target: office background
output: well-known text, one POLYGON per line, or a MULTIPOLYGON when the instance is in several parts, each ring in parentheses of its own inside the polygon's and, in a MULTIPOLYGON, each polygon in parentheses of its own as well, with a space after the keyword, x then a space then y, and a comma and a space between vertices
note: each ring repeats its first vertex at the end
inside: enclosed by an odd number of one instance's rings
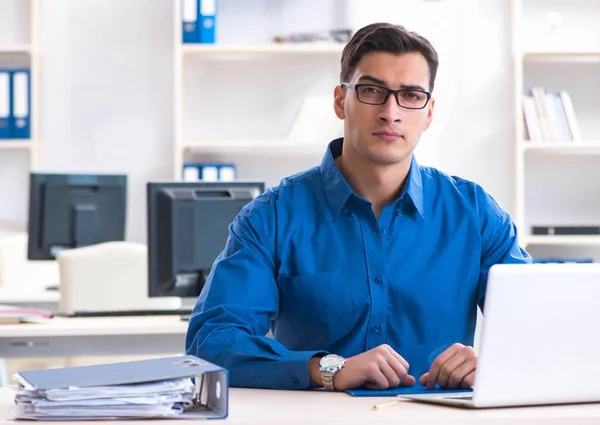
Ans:
MULTIPOLYGON (((32 117, 38 122, 36 149, 0 148, 0 222, 10 225, 26 221, 30 155, 36 155, 35 170, 48 172, 121 173, 128 174, 127 241, 146 243, 146 182, 173 179, 180 174, 178 143, 184 140, 213 141, 213 148, 189 154, 188 160, 235 162, 241 178, 262 178, 271 186, 282 177, 318 163, 329 139, 309 149, 237 148, 218 150, 216 142, 284 140, 306 93, 330 97, 339 74, 339 52, 266 54, 260 50, 204 55, 192 52, 181 58, 174 0, 39 0, 39 38, 36 44, 39 97, 32 102, 32 117), (178 88, 186 95, 185 101, 176 101, 178 88), (177 88, 177 72, 182 72, 182 86, 177 88)), ((224 45, 263 45, 279 34, 349 27, 354 30, 375 20, 399 23, 426 36, 437 48, 441 61, 435 88, 436 108, 433 126, 424 133, 416 153, 419 162, 478 182, 515 218, 526 206, 532 217, 523 222, 600 224, 600 197, 596 196, 598 176, 600 122, 595 118, 599 109, 600 3, 589 0, 524 1, 525 16, 534 22, 516 37, 519 47, 567 53, 524 64, 513 57, 514 5, 522 6, 520 1, 498 0, 264 0, 224 0, 218 1, 217 42, 224 45), (516 135, 523 126, 520 94, 541 81, 553 90, 568 89, 573 95, 586 147, 578 149, 538 149, 527 153, 529 182, 524 203, 518 200, 523 160, 516 135), (579 56, 567 52, 574 49, 583 53, 579 56), (548 13, 561 11, 560 19, 548 13)), ((0 46, 29 45, 31 0, 0 0, 0 46)), ((539 241, 529 248, 539 255, 600 259, 600 236, 583 239, 555 242, 539 241)))
MULTIPOLYGON (((150 180, 172 179, 173 133, 174 24, 172 0, 83 0, 54 0, 43 2, 41 98, 39 114, 42 151, 39 170, 67 172, 126 172, 129 178, 128 223, 127 238, 136 241, 145 241, 145 183, 150 180)), ((253 14, 262 24, 269 13, 286 18, 275 30, 290 32, 344 26, 355 28, 376 20, 398 22, 427 36, 439 51, 441 63, 435 93, 437 105, 434 125, 423 137, 417 156, 421 161, 481 182, 509 211, 513 203, 514 164, 512 79, 509 32, 510 9, 507 0, 494 0, 482 5, 477 1, 341 1, 287 0, 282 2, 229 0, 219 4, 218 36, 231 43, 266 42, 269 34, 254 34, 263 26, 250 24, 253 14), (232 16, 234 24, 228 24, 227 17, 232 16)), ((306 55, 299 58, 290 55, 266 61, 275 68, 267 83, 264 70, 252 65, 253 58, 240 58, 233 70, 231 61, 211 61, 214 75, 198 66, 195 72, 212 82, 239 87, 235 79, 242 79, 245 85, 267 84, 270 91, 259 91, 264 98, 241 101, 252 110, 235 108, 234 92, 224 87, 223 94, 229 101, 217 103, 231 108, 215 116, 222 131, 237 131, 231 137, 250 139, 264 132, 265 137, 277 137, 289 123, 291 107, 298 106, 299 95, 292 89, 299 74, 283 62, 320 62, 330 61, 331 79, 334 83, 338 73, 337 58, 306 55), (229 80, 217 77, 228 67, 229 80), (254 101, 261 108, 252 108, 254 101)), ((27 213, 27 151, 2 151, 0 155, 0 193, 4 194, 0 206, 0 220, 24 220, 27 213)), ((323 140, 323 148, 310 155, 281 156, 269 151, 246 158, 236 155, 232 160, 261 161, 258 171, 273 167, 265 177, 270 184, 277 183, 280 177, 320 162, 327 140, 323 140)), ((2 18, 0 36, 3 44, 26 38, 27 21, 18 0, 2 0, 2 7, 18 12, 23 21, 2 18)), ((317 81, 320 68, 314 66, 312 76, 317 81)), ((323 91, 329 96, 334 89, 330 85, 323 91)))

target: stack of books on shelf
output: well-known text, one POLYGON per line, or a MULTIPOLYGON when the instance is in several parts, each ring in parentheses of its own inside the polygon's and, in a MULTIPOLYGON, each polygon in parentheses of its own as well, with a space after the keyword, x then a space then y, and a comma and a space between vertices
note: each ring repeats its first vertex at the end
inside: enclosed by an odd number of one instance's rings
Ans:
POLYGON ((525 124, 525 139, 534 142, 564 142, 569 141, 578 142, 582 140, 577 118, 570 95, 567 91, 551 92, 546 91, 544 87, 538 86, 530 88, 529 92, 523 95, 523 112, 525 124))

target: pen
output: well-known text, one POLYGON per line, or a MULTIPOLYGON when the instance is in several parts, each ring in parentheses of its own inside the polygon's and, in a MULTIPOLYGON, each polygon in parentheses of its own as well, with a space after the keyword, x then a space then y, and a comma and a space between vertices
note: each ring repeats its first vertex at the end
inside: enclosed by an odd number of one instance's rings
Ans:
POLYGON ((379 404, 374 405, 372 408, 372 410, 379 410, 384 409, 390 407, 392 407, 396 405, 402 401, 403 400, 399 398, 395 400, 390 402, 379 404))

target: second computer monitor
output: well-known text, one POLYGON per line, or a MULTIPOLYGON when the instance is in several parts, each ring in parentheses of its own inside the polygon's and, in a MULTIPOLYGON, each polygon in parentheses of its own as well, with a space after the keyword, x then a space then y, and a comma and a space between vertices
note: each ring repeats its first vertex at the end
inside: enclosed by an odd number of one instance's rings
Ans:
POLYGON ((235 181, 231 182, 180 182, 148 183, 147 188, 149 297, 165 296, 196 297, 200 294, 213 263, 225 246, 229 232, 229 226, 242 208, 265 190, 265 182, 255 181, 235 181))
POLYGON ((127 175, 30 173, 28 236, 28 260, 53 260, 61 250, 112 241, 124 241, 125 235, 127 188, 127 175))

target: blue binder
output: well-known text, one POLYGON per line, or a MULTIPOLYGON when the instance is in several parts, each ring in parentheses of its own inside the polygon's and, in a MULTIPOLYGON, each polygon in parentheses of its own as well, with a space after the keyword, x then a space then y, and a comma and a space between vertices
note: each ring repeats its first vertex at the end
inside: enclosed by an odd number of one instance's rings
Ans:
POLYGON ((198 6, 199 8, 198 0, 181 0, 182 33, 182 39, 183 43, 199 43, 198 20, 198 6))
POLYGON ((11 73, 7 70, 0 69, 0 139, 9 139, 11 136, 10 124, 11 116, 11 73))
POLYGON ((31 112, 30 108, 31 96, 30 70, 26 69, 20 70, 13 70, 11 79, 12 93, 12 103, 11 134, 12 139, 29 139, 31 134, 30 127, 30 120, 31 112))
POLYGON ((199 22, 198 28, 199 34, 199 42, 205 44, 210 44, 215 43, 216 18, 217 0, 198 0, 199 22))

